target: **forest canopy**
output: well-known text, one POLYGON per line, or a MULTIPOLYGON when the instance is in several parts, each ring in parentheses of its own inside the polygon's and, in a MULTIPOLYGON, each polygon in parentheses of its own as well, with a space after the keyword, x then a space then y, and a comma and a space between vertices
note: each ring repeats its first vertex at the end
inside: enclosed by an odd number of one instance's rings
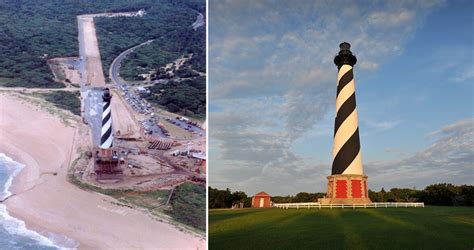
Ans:
MULTIPOLYGON (((202 11, 205 6, 205 1, 186 1, 164 0, 160 1, 148 0, 137 0, 132 3, 128 0, 96 1, 78 1, 74 0, 56 1, 33 1, 8 0, 0 2, 0 52, 2 56, 0 60, 0 85, 9 87, 62 88, 63 84, 53 81, 53 76, 47 64, 48 59, 56 57, 78 56, 77 23, 77 15, 90 13, 130 11, 144 8, 149 13, 141 18, 128 18, 124 17, 112 18, 97 18, 96 22, 102 58, 106 63, 103 70, 108 71, 108 66, 115 56, 127 48, 153 38, 158 38, 172 31, 183 33, 196 18, 196 11, 202 11), (101 35, 110 32, 110 37, 101 35)), ((180 36, 180 35, 167 37, 169 41, 180 36)))
POLYGON ((205 77, 198 77, 188 80, 184 80, 180 82, 170 81, 165 84, 156 84, 150 88, 150 89, 153 94, 146 96, 147 100, 167 108, 171 112, 177 113, 179 112, 186 116, 194 116, 199 118, 206 113, 206 84, 205 77))
POLYGON ((195 29, 191 26, 200 12, 205 14, 205 0, 144 0, 78 1, 74 0, 54 1, 33 1, 7 0, 0 2, 0 52, 0 86, 9 87, 44 88, 65 88, 64 84, 53 80, 53 75, 46 61, 50 58, 79 56, 78 40, 77 15, 95 13, 145 10, 146 14, 141 17, 133 17, 95 18, 96 28, 103 65, 104 73, 107 77, 109 67, 114 58, 127 49, 151 39, 156 39, 150 46, 131 54, 129 60, 125 60, 122 70, 125 76, 129 78, 135 77, 140 73, 156 69, 175 60, 184 54, 194 54, 183 66, 189 71, 183 70, 179 74, 196 77, 178 86, 174 82, 158 89, 166 89, 162 100, 151 99, 169 109, 205 115, 205 80, 200 79, 194 71, 205 72, 205 32, 205 25, 195 29), (176 91, 168 88, 172 86, 177 86, 176 91))

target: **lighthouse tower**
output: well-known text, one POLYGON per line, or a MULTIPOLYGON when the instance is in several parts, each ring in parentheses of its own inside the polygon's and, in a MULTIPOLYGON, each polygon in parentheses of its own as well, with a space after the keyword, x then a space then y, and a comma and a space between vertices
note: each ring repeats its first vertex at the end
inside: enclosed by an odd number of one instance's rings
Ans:
POLYGON ((350 50, 350 44, 346 42, 340 43, 340 53, 333 59, 338 68, 336 103, 336 111, 333 148, 333 160, 331 176, 327 176, 328 182, 328 188, 326 197, 320 200, 321 203, 332 204, 359 204, 372 203, 368 197, 367 178, 363 172, 358 123, 358 116, 356 107, 355 88, 353 70, 353 66, 356 64, 357 60, 350 50))
POLYGON ((101 137, 100 148, 103 149, 108 149, 112 147, 113 141, 112 125, 111 108, 111 98, 110 92, 108 88, 107 87, 104 91, 102 98, 103 100, 102 126, 101 129, 101 137))
POLYGON ((100 144, 95 156, 95 171, 99 178, 104 175, 111 174, 118 174, 123 172, 119 167, 119 158, 116 149, 113 148, 113 132, 112 128, 111 105, 111 99, 112 97, 109 89, 105 88, 103 91, 102 101, 103 99, 103 107, 101 129, 101 137, 100 144))

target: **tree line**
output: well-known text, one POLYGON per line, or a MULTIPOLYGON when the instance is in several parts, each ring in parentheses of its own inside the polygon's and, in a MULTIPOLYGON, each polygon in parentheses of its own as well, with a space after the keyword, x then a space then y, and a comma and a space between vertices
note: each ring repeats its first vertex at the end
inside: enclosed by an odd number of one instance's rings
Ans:
MULTIPOLYGON (((393 188, 386 192, 384 188, 379 191, 375 191, 369 190, 369 196, 372 202, 423 202, 427 205, 462 206, 474 206, 474 185, 456 185, 445 183, 428 185, 425 189, 421 190, 405 188, 393 188)), ((209 208, 230 208, 235 203, 243 202, 245 207, 251 207, 251 201, 252 197, 241 191, 236 191, 232 192, 229 188, 222 190, 215 188, 209 187, 209 208)), ((315 202, 320 198, 324 197, 326 193, 314 193, 300 192, 295 195, 281 196, 272 196, 270 201, 277 203, 315 202)))
POLYGON ((424 190, 420 190, 405 188, 391 188, 388 192, 384 190, 384 188, 377 192, 369 190, 369 198, 375 202, 423 202, 428 205, 462 206, 473 206, 474 202, 474 185, 461 185, 457 186, 452 184, 444 183, 440 184, 435 184, 427 186, 424 190))

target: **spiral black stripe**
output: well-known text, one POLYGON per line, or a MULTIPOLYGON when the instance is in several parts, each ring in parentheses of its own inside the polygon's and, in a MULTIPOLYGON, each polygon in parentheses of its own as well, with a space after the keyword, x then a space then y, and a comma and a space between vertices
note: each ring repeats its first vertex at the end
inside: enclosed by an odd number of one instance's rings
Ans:
POLYGON ((108 110, 106 109, 110 106, 110 102, 106 102, 104 106, 103 107, 103 111, 108 110))
POLYGON ((341 78, 339 81, 337 88, 337 97, 339 94, 346 85, 352 80, 353 80, 353 70, 352 68, 346 72, 341 78))
POLYGON ((334 137, 337 132, 337 131, 342 124, 347 118, 348 116, 352 114, 356 107, 356 103, 355 94, 354 92, 343 104, 338 111, 336 117, 335 122, 334 137))
POLYGON ((101 145, 105 143, 111 135, 112 131, 112 127, 109 127, 109 128, 103 136, 102 134, 101 141, 101 145))
POLYGON ((360 150, 360 143, 358 127, 356 130, 339 151, 334 159, 332 167, 332 174, 342 174, 357 156, 360 150))
POLYGON ((113 141, 113 137, 111 111, 111 97, 109 89, 104 89, 104 92, 102 97, 103 101, 102 117, 101 136, 101 142, 100 147, 104 149, 108 149, 108 148, 112 147, 113 141))
POLYGON ((102 121, 102 126, 104 126, 111 118, 111 113, 110 111, 102 121))

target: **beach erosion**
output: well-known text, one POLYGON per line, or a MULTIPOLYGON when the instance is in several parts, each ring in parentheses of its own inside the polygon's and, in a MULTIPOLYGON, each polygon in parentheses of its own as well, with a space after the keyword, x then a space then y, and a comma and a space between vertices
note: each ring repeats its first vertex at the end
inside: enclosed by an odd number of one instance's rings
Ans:
POLYGON ((205 249, 205 239, 179 229, 175 226, 164 222, 160 222, 144 212, 139 210, 116 205, 113 198, 89 191, 83 190, 68 181, 68 167, 80 154, 74 144, 78 136, 76 125, 72 121, 68 126, 55 114, 46 112, 34 104, 9 93, 0 93, 0 152, 25 166, 13 180, 10 190, 11 196, 1 204, 6 205, 9 215, 25 222, 27 228, 49 238, 57 245, 68 248, 91 249, 156 249, 165 248, 194 249, 205 249))

